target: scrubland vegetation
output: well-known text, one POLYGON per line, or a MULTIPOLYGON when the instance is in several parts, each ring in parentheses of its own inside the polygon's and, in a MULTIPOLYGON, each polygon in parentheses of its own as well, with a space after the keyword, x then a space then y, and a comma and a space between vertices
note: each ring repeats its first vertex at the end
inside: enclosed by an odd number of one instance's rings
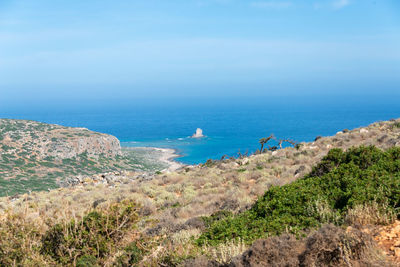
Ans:
POLYGON ((356 220, 353 209, 368 206, 376 206, 376 212, 391 221, 395 220, 395 214, 399 214, 400 204, 400 148, 393 148, 385 152, 372 146, 353 148, 345 153, 340 149, 332 149, 328 154, 308 175, 288 185, 271 187, 249 210, 234 216, 230 216, 213 224, 198 240, 199 244, 216 244, 232 239, 239 238, 247 242, 251 242, 258 238, 265 237, 287 233, 291 233, 300 236, 308 229, 316 228, 325 223, 331 223, 339 225, 356 220), (347 216, 350 210, 352 216, 347 216))
POLYGON ((11 266, 62 266, 66 265, 87 266, 239 266, 352 266, 395 266, 395 262, 389 260, 371 236, 382 225, 390 224, 399 219, 400 197, 400 128, 396 126, 398 121, 376 123, 366 128, 342 132, 332 137, 323 137, 311 143, 303 143, 296 148, 286 148, 238 159, 227 159, 196 166, 189 166, 177 172, 163 173, 150 180, 137 180, 111 187, 97 184, 52 190, 48 192, 34 192, 15 198, 3 198, 0 202, 0 265, 11 266))
POLYGON ((147 170, 154 172, 164 170, 167 166, 155 160, 150 160, 137 150, 126 150, 122 151, 118 141, 115 137, 95 132, 82 128, 73 128, 30 121, 0 119, 0 196, 11 196, 32 191, 40 191, 58 188, 69 178, 80 175, 90 176, 96 174, 111 172, 147 170))

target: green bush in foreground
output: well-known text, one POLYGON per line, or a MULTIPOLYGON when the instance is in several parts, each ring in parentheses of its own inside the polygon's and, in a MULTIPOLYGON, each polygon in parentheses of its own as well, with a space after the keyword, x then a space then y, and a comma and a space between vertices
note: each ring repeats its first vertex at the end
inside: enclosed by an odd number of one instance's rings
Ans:
POLYGON ((61 264, 73 264, 76 258, 77 265, 86 266, 97 266, 96 264, 101 263, 101 260, 107 258, 119 248, 119 243, 126 233, 133 230, 138 219, 137 211, 137 207, 134 202, 127 201, 110 206, 106 211, 93 211, 86 215, 82 220, 78 221, 73 220, 66 224, 58 224, 49 229, 42 238, 42 242, 41 253, 49 256, 61 264))
POLYGON ((249 243, 258 238, 276 235, 286 232, 301 234, 304 230, 318 227, 322 224, 330 222, 342 225, 348 211, 358 205, 364 205, 370 203, 377 203, 388 211, 399 215, 400 199, 400 148, 396 147, 385 152, 372 146, 349 149, 348 153, 338 149, 332 149, 312 171, 309 175, 290 184, 279 187, 273 187, 260 197, 250 210, 240 214, 214 223, 206 232, 201 235, 197 241, 199 245, 208 243, 213 245, 233 239, 240 238, 249 243))

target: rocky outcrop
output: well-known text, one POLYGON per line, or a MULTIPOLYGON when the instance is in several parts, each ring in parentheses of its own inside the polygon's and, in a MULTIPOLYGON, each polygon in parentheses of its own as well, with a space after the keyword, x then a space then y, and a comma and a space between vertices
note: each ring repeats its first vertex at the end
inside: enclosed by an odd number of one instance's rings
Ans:
POLYGON ((204 137, 203 132, 204 131, 200 128, 197 128, 195 133, 190 137, 195 138, 200 138, 204 137))
POLYGON ((86 153, 92 157, 96 157, 100 154, 111 157, 114 157, 121 154, 121 149, 119 140, 113 136, 102 134, 91 134, 88 136, 74 136, 74 137, 62 140, 51 141, 47 143, 41 147, 41 155, 46 155, 62 159, 67 158, 71 158, 75 157, 80 154, 86 153))
MULTIPOLYGON (((395 220, 395 222, 389 225, 380 227, 380 229, 377 229, 374 235, 374 239, 383 250, 385 254, 398 264, 400 265, 400 220, 395 220)), ((364 231, 368 233, 370 231, 364 231)))
POLYGON ((56 159, 67 159, 76 157, 81 154, 86 154, 91 157, 96 157, 100 155, 108 157, 114 157, 121 154, 121 149, 119 140, 115 137, 110 135, 93 132, 85 128, 79 128, 65 127, 57 125, 46 124, 33 121, 20 120, 0 119, 0 153, 6 151, 8 153, 13 152, 17 155, 25 152, 35 156, 38 159, 43 159, 47 157, 52 157, 56 159))
POLYGON ((89 175, 125 169, 129 170, 135 168, 133 160, 123 154, 119 140, 113 136, 91 131, 85 128, 75 128, 24 120, 0 119, 0 195, 9 195, 32 189, 55 188, 64 183, 64 179, 72 176, 76 176, 80 174, 89 175), (29 180, 30 188, 25 188, 25 182, 29 180))
POLYGON ((120 171, 110 172, 106 173, 90 175, 78 175, 73 177, 69 177, 60 183, 62 187, 81 186, 93 185, 100 184, 106 185, 112 187, 119 184, 126 184, 134 180, 145 181, 153 179, 155 175, 151 173, 147 172, 120 171))
POLYGON ((181 167, 178 163, 172 163, 172 159, 177 156, 171 151, 152 148, 136 149, 122 149, 119 140, 113 136, 91 131, 85 128, 76 128, 42 123, 34 121, 5 119, 0 119, 0 196, 15 195, 31 191, 51 190, 59 187, 82 186, 100 184, 112 187, 118 184, 127 183, 131 180, 144 180, 151 179, 154 173, 181 167))

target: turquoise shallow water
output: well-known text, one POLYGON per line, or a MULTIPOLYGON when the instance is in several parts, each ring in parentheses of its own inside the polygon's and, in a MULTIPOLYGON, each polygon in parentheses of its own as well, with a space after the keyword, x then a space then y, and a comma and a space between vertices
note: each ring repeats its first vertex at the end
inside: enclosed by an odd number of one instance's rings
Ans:
POLYGON ((91 130, 112 134, 119 138, 123 146, 143 146, 175 148, 182 156, 176 160, 189 164, 194 164, 203 162, 210 158, 218 159, 225 155, 234 156, 238 153, 253 152, 259 147, 258 140, 272 133, 279 138, 289 138, 299 141, 311 141, 318 135, 326 136, 331 135, 345 128, 349 129, 367 125, 378 120, 387 120, 400 117, 400 105, 397 97, 386 97, 382 96, 368 97, 299 97, 244 99, 229 100, 225 99, 214 100, 166 101, 99 105, 66 107, 66 106, 51 107, 41 106, 18 109, 0 109, 0 117, 6 118, 29 119, 69 126, 85 127, 91 130), (201 139, 187 138, 194 133, 197 127, 202 128, 206 137, 201 139))

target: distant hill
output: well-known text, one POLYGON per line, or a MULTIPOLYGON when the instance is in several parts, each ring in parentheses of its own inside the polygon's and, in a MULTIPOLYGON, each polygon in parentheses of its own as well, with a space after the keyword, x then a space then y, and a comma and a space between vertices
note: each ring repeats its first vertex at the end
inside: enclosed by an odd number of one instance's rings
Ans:
MULTIPOLYGON (((65 183, 67 178, 71 177, 117 171, 136 170, 144 168, 134 156, 122 152, 119 140, 113 136, 91 131, 85 128, 75 128, 24 120, 0 119, 0 196, 9 195, 31 191, 54 189, 65 183)), ((155 169, 162 169, 162 165, 155 169)))

